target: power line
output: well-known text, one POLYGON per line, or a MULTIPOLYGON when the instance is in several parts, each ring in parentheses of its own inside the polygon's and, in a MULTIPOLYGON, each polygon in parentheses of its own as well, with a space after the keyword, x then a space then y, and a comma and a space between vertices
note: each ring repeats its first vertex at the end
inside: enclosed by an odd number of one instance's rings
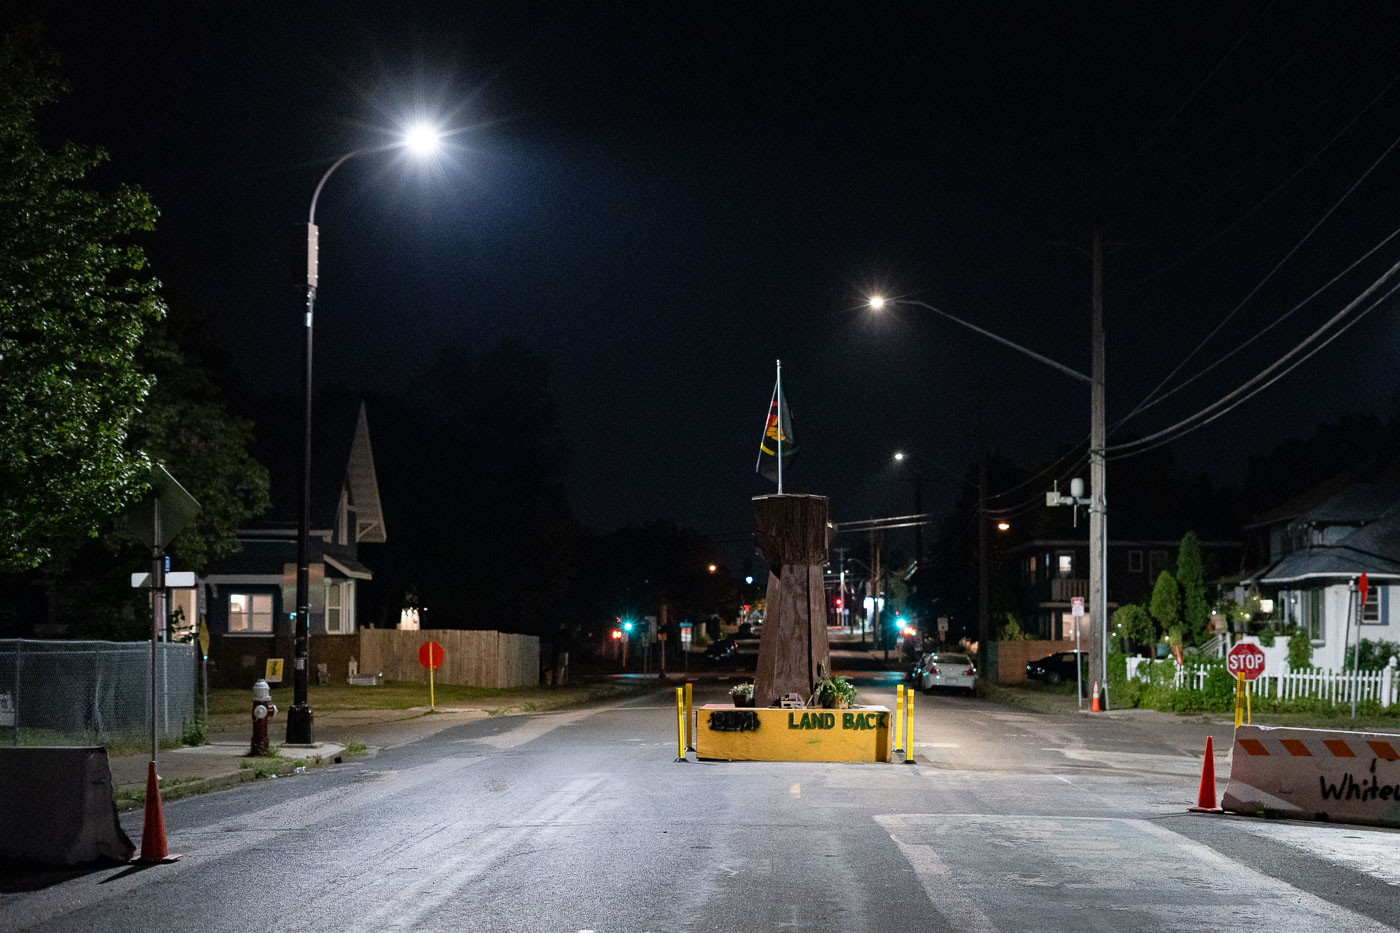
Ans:
MULTIPOLYGON (((1288 363, 1295 356, 1307 349, 1355 310, 1357 306, 1366 301, 1400 270, 1398 261, 1360 294, 1292 349, 1231 392, 1214 402, 1172 425, 1142 438, 1107 448, 1106 452, 1122 453, 1137 448, 1145 448, 1162 438, 1172 440, 1213 420, 1233 408, 1235 405, 1213 414, 1239 396, 1241 402, 1277 381, 1273 379, 1262 385, 1258 385, 1288 363), (1209 415, 1209 419, 1198 424, 1193 424, 1209 415)), ((1394 292, 1394 287, 1354 319, 1329 337, 1314 353, 1335 339, 1373 310, 1394 292)), ((1279 374, 1280 378, 1314 354, 1310 353, 1279 374)))

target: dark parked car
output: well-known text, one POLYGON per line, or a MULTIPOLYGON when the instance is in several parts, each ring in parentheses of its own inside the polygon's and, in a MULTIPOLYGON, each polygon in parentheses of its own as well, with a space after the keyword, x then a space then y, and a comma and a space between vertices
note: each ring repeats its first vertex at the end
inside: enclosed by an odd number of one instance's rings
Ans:
POLYGON ((707 647, 703 656, 706 661, 718 663, 733 659, 737 653, 738 643, 733 637, 724 637, 717 640, 707 647))
POLYGON ((1087 656, 1078 651, 1066 651, 1055 653, 1026 664, 1026 678, 1053 685, 1076 678, 1076 658, 1080 657, 1087 661, 1087 656))

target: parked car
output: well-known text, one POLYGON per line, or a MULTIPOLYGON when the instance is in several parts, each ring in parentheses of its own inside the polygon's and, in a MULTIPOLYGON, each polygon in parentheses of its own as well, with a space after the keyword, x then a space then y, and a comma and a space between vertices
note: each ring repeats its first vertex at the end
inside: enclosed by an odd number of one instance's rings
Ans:
POLYGON ((967 655, 937 652, 924 655, 920 662, 919 687, 925 693, 930 693, 936 689, 942 688, 959 690, 970 696, 975 692, 976 676, 975 665, 967 655))
POLYGON ((1076 659, 1082 656, 1081 652, 1071 650, 1055 653, 1026 664, 1026 675, 1028 679, 1052 685, 1076 678, 1076 659))
POLYGON ((708 645, 703 655, 704 661, 718 663, 733 659, 737 652, 738 644, 736 639, 725 636, 708 645))

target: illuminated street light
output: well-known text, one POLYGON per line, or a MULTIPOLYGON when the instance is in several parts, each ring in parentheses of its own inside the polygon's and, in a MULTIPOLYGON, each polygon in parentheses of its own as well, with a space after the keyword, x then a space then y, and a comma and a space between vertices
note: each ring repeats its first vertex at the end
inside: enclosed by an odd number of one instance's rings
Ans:
POLYGON ((1005 521, 999 521, 996 526, 999 531, 1004 532, 1008 531, 1011 527, 1009 523, 1005 521))
POLYGON ((303 409, 303 465, 301 499, 297 544, 296 617, 294 643, 293 704, 288 713, 286 743, 294 745, 312 744, 312 712, 307 701, 310 597, 309 558, 311 482, 313 321, 318 279, 319 230, 315 222, 316 207, 323 187, 339 166, 350 159, 363 154, 405 148, 421 157, 437 150, 439 131, 422 123, 409 128, 398 143, 354 150, 339 157, 323 174, 314 190, 308 215, 307 234, 307 292, 304 322, 303 409))

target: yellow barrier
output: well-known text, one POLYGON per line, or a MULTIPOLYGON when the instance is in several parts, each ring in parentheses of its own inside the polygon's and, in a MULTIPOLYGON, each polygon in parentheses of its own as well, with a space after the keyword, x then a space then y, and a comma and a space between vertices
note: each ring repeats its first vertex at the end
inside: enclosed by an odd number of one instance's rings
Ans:
POLYGON ((914 757, 912 735, 913 710, 914 700, 914 692, 911 688, 907 693, 905 708, 904 738, 905 742, 904 752, 905 758, 904 764, 915 764, 914 757))
POLYGON ((890 711, 884 707, 866 707, 850 709, 825 709, 737 708, 727 704, 708 704, 699 708, 696 737, 696 758, 702 759, 784 761, 890 761, 890 711))
POLYGON ((903 717, 905 688, 903 684, 898 684, 896 690, 896 710, 894 719, 893 740, 893 752, 902 752, 904 747, 900 740, 900 728, 903 717))
POLYGON ((686 692, 682 685, 676 688, 676 761, 685 761, 686 757, 686 692))
POLYGON ((685 722, 687 739, 686 744, 687 750, 693 751, 694 747, 693 714, 692 683, 686 682, 684 686, 685 694, 685 722))

